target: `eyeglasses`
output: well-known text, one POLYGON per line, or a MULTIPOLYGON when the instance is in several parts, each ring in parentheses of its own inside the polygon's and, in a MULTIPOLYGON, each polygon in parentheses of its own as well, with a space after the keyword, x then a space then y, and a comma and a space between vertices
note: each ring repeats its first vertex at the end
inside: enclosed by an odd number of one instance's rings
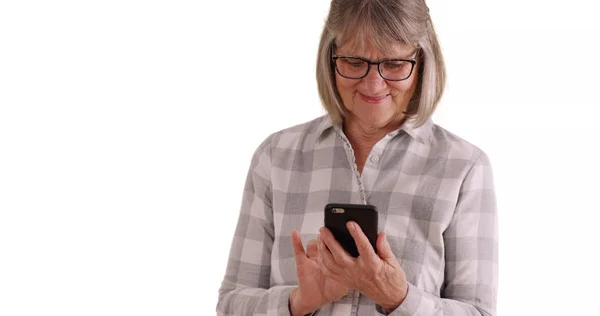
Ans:
POLYGON ((378 60, 380 61, 372 61, 365 58, 352 56, 343 56, 333 55, 332 60, 339 75, 345 78, 352 79, 361 79, 366 77, 372 65, 377 65, 378 72, 384 80, 395 81, 400 81, 408 79, 412 73, 416 62, 416 58, 404 59, 397 58, 378 60))

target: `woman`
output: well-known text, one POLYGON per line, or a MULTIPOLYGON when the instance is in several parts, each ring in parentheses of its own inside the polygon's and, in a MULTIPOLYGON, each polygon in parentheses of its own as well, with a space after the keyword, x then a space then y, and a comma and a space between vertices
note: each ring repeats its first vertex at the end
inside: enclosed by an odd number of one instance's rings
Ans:
POLYGON ((445 79, 443 59, 427 8, 423 0, 333 0, 319 47, 317 73, 319 92, 328 116, 272 134, 256 150, 248 175, 239 220, 233 241, 227 271, 219 294, 218 315, 388 315, 495 315, 497 284, 497 222, 491 170, 487 156, 479 149, 433 123, 430 118, 441 96, 445 79), (323 207, 328 203, 358 203, 375 205, 379 212, 379 233, 375 251, 359 227, 350 222, 348 227, 361 254, 355 258, 346 253, 327 229, 323 228, 323 207))

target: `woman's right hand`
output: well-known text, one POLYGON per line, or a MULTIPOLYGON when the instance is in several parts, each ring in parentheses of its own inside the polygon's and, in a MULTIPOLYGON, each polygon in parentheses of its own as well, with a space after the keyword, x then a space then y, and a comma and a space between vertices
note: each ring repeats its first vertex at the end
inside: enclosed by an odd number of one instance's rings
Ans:
POLYGON ((300 235, 297 231, 292 231, 292 237, 298 282, 298 288, 294 289, 290 295, 290 311, 292 316, 308 314, 318 309, 322 306, 330 302, 339 300, 349 292, 349 289, 340 283, 324 276, 319 268, 318 253, 318 244, 317 240, 312 240, 307 244, 307 248, 305 253, 302 243, 300 235))

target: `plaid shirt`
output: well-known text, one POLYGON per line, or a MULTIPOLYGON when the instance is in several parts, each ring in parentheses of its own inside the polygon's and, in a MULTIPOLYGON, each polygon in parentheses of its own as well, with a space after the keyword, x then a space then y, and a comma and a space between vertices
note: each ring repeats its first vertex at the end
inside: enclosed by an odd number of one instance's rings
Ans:
MULTIPOLYGON (((288 304, 289 294, 297 286, 297 281, 291 235, 293 229, 300 231, 304 245, 315 237, 324 220, 324 206, 328 203, 367 203, 377 206, 379 218, 379 231, 385 231, 394 253, 407 277, 409 288, 406 300, 389 315, 495 315, 498 266, 498 242, 496 205, 490 164, 484 152, 429 121, 415 129, 410 120, 397 130, 386 135, 371 150, 361 175, 357 172, 352 147, 339 126, 333 126, 328 117, 324 117, 272 134, 257 149, 252 160, 245 187, 239 220, 231 248, 226 274, 219 292, 218 315, 289 315, 288 304)), ((383 312, 371 299, 352 290, 348 296, 320 308, 314 315, 378 315, 383 312)))

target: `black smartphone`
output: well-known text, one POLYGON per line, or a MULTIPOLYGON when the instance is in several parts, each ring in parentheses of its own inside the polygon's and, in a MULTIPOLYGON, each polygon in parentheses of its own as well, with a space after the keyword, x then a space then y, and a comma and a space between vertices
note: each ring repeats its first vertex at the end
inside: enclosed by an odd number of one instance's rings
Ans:
POLYGON ((325 206, 324 223, 325 227, 329 229, 343 248, 354 257, 358 257, 359 254, 354 240, 346 226, 347 221, 354 221, 359 225, 369 240, 376 253, 377 253, 376 243, 378 231, 378 215, 376 207, 372 205, 354 204, 344 204, 330 203, 325 206))

